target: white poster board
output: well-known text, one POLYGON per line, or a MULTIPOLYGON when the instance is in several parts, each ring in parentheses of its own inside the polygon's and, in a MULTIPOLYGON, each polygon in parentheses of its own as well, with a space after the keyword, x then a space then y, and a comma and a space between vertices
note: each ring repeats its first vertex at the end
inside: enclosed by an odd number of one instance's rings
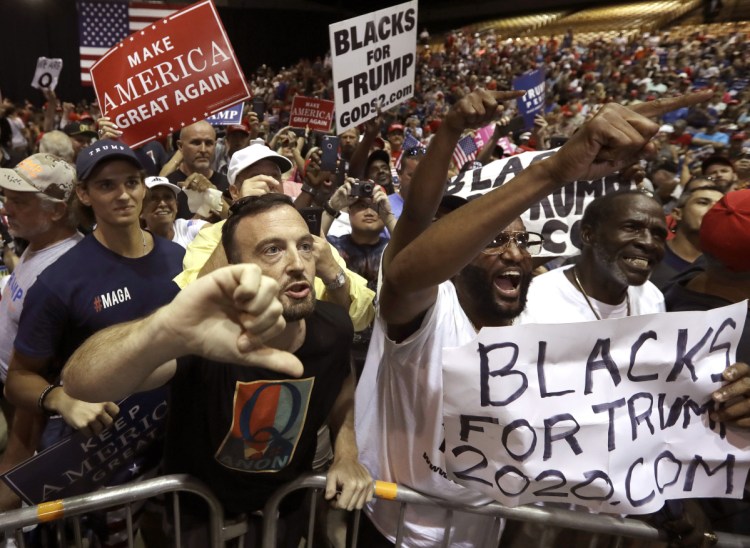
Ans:
POLYGON ((336 114, 336 130, 339 134, 376 116, 378 109, 385 110, 411 97, 414 93, 417 29, 417 0, 408 2, 329 25, 336 114))
POLYGON ((444 393, 445 453, 448 476, 462 485, 481 492, 511 507, 544 500, 581 505, 596 511, 621 514, 645 514, 659 510, 667 499, 710 497, 741 498, 750 464, 750 432, 712 421, 709 416, 715 405, 709 395, 722 384, 720 373, 733 361, 747 310, 747 301, 705 312, 678 312, 574 324, 550 325, 525 325, 481 330, 475 343, 444 351, 443 385, 451 389, 444 393))
MULTIPOLYGON (((612 192, 633 188, 630 182, 620 183, 616 174, 591 181, 575 181, 555 191, 520 215, 528 231, 540 233, 545 239, 542 256, 565 256, 578 254, 580 248, 579 223, 586 206, 597 197, 612 192)), ((472 200, 508 182, 527 167, 554 154, 558 149, 535 152, 526 152, 491 162, 480 169, 469 171, 451 180, 447 186, 445 193, 458 196, 472 200)))
POLYGON ((58 58, 53 58, 39 57, 37 62, 36 69, 31 86, 39 90, 48 89, 54 90, 56 88, 63 65, 62 59, 58 58))

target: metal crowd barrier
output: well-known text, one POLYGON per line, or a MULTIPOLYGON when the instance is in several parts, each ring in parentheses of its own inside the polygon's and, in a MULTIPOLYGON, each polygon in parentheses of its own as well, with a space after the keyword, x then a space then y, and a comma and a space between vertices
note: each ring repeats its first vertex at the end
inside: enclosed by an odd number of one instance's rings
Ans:
POLYGON ((207 505, 209 517, 209 536, 211 548, 221 548, 226 541, 243 535, 246 531, 246 522, 227 524, 223 522, 223 509, 220 502, 205 484, 188 475, 176 474, 149 479, 101 489, 94 492, 22 508, 0 514, 0 532, 13 532, 17 545, 21 548, 25 546, 22 530, 28 526, 52 522, 56 522, 58 526, 58 535, 64 534, 64 524, 68 521, 72 521, 73 537, 73 546, 82 547, 83 543, 80 520, 80 516, 87 513, 120 507, 126 507, 126 524, 128 548, 133 548, 135 540, 134 533, 132 505, 163 494, 172 493, 173 499, 174 541, 175 546, 181 546, 179 493, 189 493, 199 496, 207 505))
MULTIPOLYGON (((396 533, 396 546, 401 546, 405 513, 407 504, 435 505, 448 509, 450 518, 446 523, 443 546, 448 548, 450 539, 448 533, 452 525, 452 510, 471 513, 497 516, 496 526, 499 526, 499 518, 535 523, 544 526, 553 526, 615 536, 654 541, 664 541, 668 539, 665 532, 636 519, 581 512, 553 507, 527 506, 512 508, 496 503, 475 507, 426 496, 403 486, 388 482, 376 481, 375 497, 400 505, 400 519, 396 533)), ((301 489, 312 489, 314 493, 308 523, 308 539, 313 539, 314 524, 317 495, 325 489, 325 475, 308 474, 278 489, 271 497, 263 510, 264 522, 262 548, 275 548, 277 535, 277 518, 279 505, 288 494, 301 489)), ((750 537, 716 531, 717 547, 750 547, 750 537)), ((361 511, 356 511, 354 518, 351 546, 355 546, 361 511)), ((306 548, 312 548, 312 540, 306 544, 306 548)))
MULTIPOLYGON (((222 504, 205 484, 187 475, 168 475, 99 490, 91 493, 0 513, 0 532, 13 532, 18 547, 25 547, 22 529, 29 526, 54 522, 59 525, 59 532, 64 533, 64 523, 72 520, 73 546, 83 547, 80 518, 84 514, 115 508, 125 507, 128 548, 133 548, 135 542, 132 506, 154 497, 171 493, 173 498, 174 546, 182 546, 181 535, 179 493, 188 493, 199 496, 207 505, 209 518, 209 540, 211 548, 222 548, 226 542, 244 536, 248 529, 247 522, 224 522, 222 504)), ((449 518, 446 523, 443 546, 448 548, 450 540, 448 533, 452 524, 453 511, 495 516, 495 526, 499 527, 501 518, 538 524, 542 526, 553 526, 615 536, 654 541, 667 540, 665 533, 639 520, 574 511, 560 508, 533 506, 510 508, 497 503, 476 507, 425 496, 408 488, 391 483, 376 481, 375 497, 400 505, 400 521, 395 533, 397 546, 402 545, 403 523, 407 505, 436 505, 448 510, 449 518)), ((275 548, 278 528, 277 518, 279 506, 287 494, 304 489, 313 491, 307 527, 307 548, 312 548, 316 515, 316 504, 325 488, 326 478, 323 474, 307 474, 280 488, 271 496, 264 509, 262 548, 275 548)), ((750 547, 750 537, 717 531, 717 547, 750 547)), ((351 534, 351 546, 355 546, 361 513, 357 511, 354 516, 351 534)))

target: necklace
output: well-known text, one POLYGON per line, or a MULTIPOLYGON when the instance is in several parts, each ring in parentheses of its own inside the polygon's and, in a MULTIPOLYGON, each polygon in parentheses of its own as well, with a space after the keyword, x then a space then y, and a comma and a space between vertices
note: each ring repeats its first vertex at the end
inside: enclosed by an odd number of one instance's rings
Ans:
MULTIPOLYGON (((583 288, 581 283, 577 274, 577 269, 574 265, 573 269, 573 273, 576 284, 578 288, 584 297, 590 309, 594 315, 597 320, 601 320, 601 317, 593 306, 589 297, 583 288)), ((627 311, 626 314, 628 317, 631 315, 631 311, 629 294, 626 291, 626 307, 627 311)))
POLYGON ((142 256, 146 256, 147 244, 145 236, 145 231, 142 229, 140 229, 141 234, 142 238, 143 254, 142 256))

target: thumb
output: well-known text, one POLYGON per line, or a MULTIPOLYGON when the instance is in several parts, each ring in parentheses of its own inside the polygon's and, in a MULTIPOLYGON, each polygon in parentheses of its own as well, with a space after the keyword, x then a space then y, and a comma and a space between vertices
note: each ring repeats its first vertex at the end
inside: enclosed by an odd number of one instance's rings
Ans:
POLYGON ((326 476, 326 485, 324 497, 327 500, 331 500, 335 498, 337 494, 337 489, 338 483, 336 473, 329 471, 326 476))
POLYGON ((241 364, 265 369, 293 377, 300 377, 304 370, 301 361, 292 353, 265 346, 258 347, 254 345, 251 339, 248 335, 243 333, 238 338, 237 345, 240 355, 241 364))

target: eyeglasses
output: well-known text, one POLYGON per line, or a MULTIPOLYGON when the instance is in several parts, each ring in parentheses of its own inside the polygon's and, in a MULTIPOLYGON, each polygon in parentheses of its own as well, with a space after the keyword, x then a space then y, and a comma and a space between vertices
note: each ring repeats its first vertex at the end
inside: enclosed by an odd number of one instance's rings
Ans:
POLYGON ((512 240, 518 248, 527 252, 531 255, 537 255, 541 252, 544 240, 540 234, 531 232, 504 232, 500 234, 481 251, 489 255, 498 255, 504 253, 507 249, 512 240))

